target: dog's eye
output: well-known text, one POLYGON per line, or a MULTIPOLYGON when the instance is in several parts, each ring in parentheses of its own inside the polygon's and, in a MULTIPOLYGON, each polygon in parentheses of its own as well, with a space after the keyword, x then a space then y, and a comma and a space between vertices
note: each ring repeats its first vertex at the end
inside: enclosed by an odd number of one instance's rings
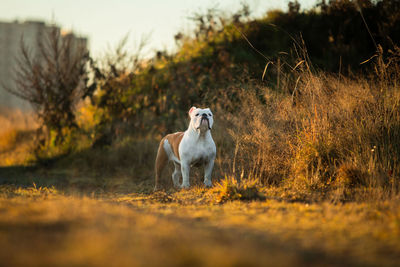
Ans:
POLYGON ((211 116, 213 115, 209 113, 208 115, 211 116))
POLYGON ((195 115, 195 116, 199 116, 199 113, 198 113, 196 114, 195 115))

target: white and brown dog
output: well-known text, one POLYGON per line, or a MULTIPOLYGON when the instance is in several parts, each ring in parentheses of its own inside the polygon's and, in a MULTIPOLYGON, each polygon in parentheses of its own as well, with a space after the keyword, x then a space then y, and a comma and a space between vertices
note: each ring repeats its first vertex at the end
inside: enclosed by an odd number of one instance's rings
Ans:
POLYGON ((190 166, 202 164, 204 167, 204 184, 208 187, 212 187, 211 176, 216 154, 216 147, 210 132, 213 125, 213 114, 209 108, 203 109, 193 107, 189 110, 190 122, 188 129, 184 132, 178 132, 165 136, 161 141, 158 150, 155 169, 155 191, 159 188, 160 175, 168 160, 173 162, 175 166, 175 169, 172 175, 174 186, 178 187, 180 177, 182 177, 182 181, 181 188, 188 188, 190 185, 189 180, 190 166))

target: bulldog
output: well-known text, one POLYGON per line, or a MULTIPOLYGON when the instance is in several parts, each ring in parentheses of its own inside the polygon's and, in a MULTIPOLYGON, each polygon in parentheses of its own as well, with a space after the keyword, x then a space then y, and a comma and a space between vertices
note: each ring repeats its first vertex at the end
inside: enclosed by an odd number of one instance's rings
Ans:
POLYGON ((172 180, 175 187, 187 188, 190 186, 189 179, 190 169, 192 165, 204 165, 204 183, 207 188, 212 186, 211 176, 216 155, 216 147, 211 134, 211 130, 213 125, 213 114, 209 108, 203 109, 192 107, 189 111, 190 123, 188 129, 184 132, 178 132, 166 135, 160 142, 155 164, 155 190, 159 189, 160 174, 168 161, 172 161, 175 167, 175 169, 172 175, 172 180), (182 183, 180 186, 179 181, 182 176, 182 183))

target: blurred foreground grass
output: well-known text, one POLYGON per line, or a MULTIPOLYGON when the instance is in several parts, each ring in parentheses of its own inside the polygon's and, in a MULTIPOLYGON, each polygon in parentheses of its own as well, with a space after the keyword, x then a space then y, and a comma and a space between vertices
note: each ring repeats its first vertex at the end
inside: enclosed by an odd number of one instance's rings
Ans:
POLYGON ((254 202, 232 201, 217 203, 218 186, 210 190, 196 187, 189 190, 152 193, 136 193, 94 192, 85 195, 76 191, 65 192, 52 187, 1 185, 0 190, 0 261, 3 266, 198 266, 336 266, 351 265, 396 266, 400 261, 400 206, 398 201, 367 203, 332 204, 325 202, 315 204, 281 201, 270 198, 254 202))

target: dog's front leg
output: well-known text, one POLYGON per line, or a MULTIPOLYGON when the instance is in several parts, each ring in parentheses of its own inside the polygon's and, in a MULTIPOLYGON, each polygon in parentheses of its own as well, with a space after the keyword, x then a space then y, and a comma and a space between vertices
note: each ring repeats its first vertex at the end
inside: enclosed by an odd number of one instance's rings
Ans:
POLYGON ((175 169, 172 175, 172 177, 173 183, 175 187, 179 187, 179 180, 182 175, 181 174, 181 168, 180 164, 174 162, 174 165, 175 169))
POLYGON ((189 188, 190 186, 189 180, 190 170, 190 166, 189 162, 185 161, 181 161, 181 167, 182 179, 182 183, 181 188, 189 188))
POLYGON ((204 167, 205 167, 204 172, 204 183, 206 187, 211 187, 212 185, 211 176, 214 164, 214 158, 212 158, 206 163, 204 167))

